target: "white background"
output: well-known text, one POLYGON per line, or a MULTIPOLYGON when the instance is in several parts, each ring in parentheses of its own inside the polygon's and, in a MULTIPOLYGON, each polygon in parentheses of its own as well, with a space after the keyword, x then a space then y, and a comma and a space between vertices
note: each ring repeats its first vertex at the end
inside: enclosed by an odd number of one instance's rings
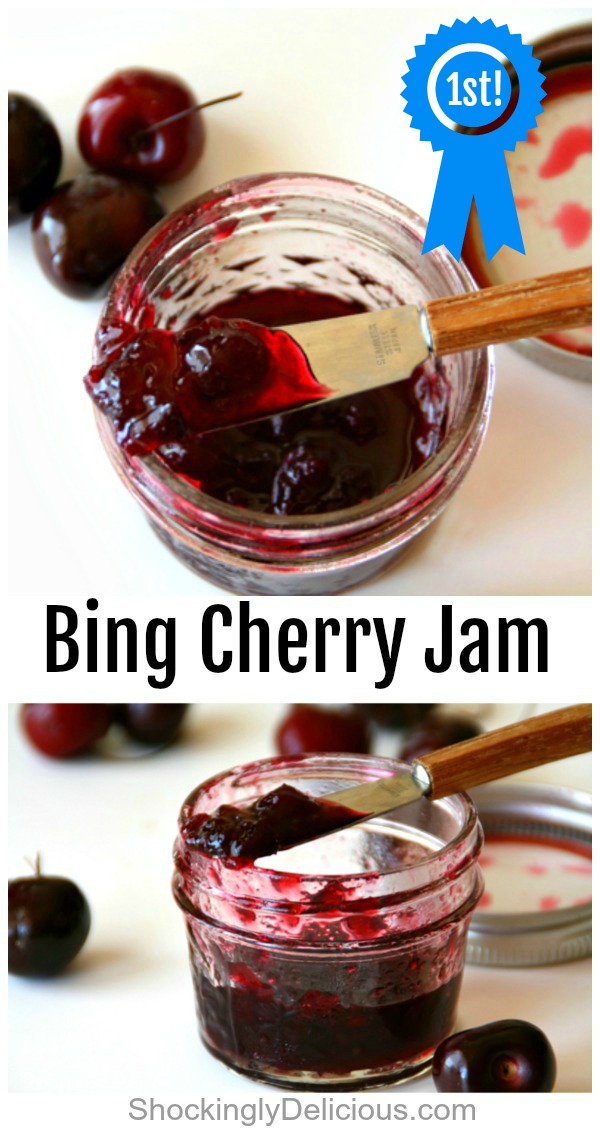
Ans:
MULTIPOLYGON (((179 72, 204 99, 242 89, 245 97, 207 112, 208 145, 200 166, 184 181, 164 193, 170 208, 210 187, 242 174, 287 170, 323 172, 361 181, 387 192, 427 216, 440 160, 411 128, 400 97, 401 77, 415 46, 449 14, 445 8, 220 9, 174 10, 166 4, 162 9, 120 10, 111 16, 109 7, 39 11, 29 20, 20 8, 12 17, 7 74, 9 86, 40 99, 56 121, 66 146, 65 177, 83 170, 74 142, 79 112, 92 88, 116 68, 138 64, 179 72)), ((11 593, 25 595, 40 591, 42 562, 45 593, 212 594, 215 588, 189 574, 156 540, 139 509, 119 483, 96 436, 91 407, 80 383, 88 363, 100 301, 81 303, 59 294, 43 277, 33 254, 27 222, 10 230, 9 353, 11 500, 11 593)), ((488 440, 465 484, 443 518, 395 569, 359 588, 362 594, 589 594, 590 386, 545 372, 506 347, 498 350, 497 390, 488 440)), ((589 16, 589 9, 518 8, 510 27, 526 39, 589 16)), ((452 17, 477 15, 506 21, 506 9, 450 9, 452 17)))

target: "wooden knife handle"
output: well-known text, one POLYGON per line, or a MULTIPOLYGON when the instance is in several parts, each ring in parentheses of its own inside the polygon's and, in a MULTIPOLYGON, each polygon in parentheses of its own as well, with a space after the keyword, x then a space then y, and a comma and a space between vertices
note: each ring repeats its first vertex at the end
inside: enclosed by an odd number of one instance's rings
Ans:
POLYGON ((590 325, 592 316, 592 268, 588 267, 486 288, 481 290, 431 301, 425 307, 434 353, 440 357, 452 353, 559 330, 590 325))
POLYGON ((424 767, 431 784, 426 796, 436 799, 533 767, 591 750, 592 736, 592 704, 581 704, 564 708, 522 721, 431 753, 416 761, 414 767, 424 767))

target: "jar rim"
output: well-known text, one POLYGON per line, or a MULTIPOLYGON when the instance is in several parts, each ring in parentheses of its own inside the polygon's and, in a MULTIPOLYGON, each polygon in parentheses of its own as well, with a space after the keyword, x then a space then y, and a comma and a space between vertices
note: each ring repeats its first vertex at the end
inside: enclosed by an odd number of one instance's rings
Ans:
MULTIPOLYGON (((278 535, 292 539, 296 531, 304 539, 321 535, 325 529, 332 538, 343 533, 350 522, 366 528, 390 521, 398 514, 409 512, 432 493, 453 465, 459 452, 466 446, 479 421, 487 422, 494 385, 494 357, 492 347, 470 352, 474 373, 469 399, 435 454, 416 471, 370 499, 341 510, 295 516, 280 516, 235 506, 200 490, 166 467, 157 456, 131 457, 121 450, 107 421, 95 406, 96 420, 102 440, 115 463, 124 460, 143 484, 142 493, 167 492, 175 511, 180 500, 190 517, 209 523, 215 533, 232 536, 243 533, 249 526, 277 543, 278 535)), ((269 191, 274 195, 286 184, 297 191, 306 188, 351 194, 362 205, 380 207, 423 243, 426 224, 420 216, 401 202, 377 189, 346 179, 327 175, 295 172, 250 175, 228 181, 187 202, 156 225, 133 250, 116 277, 103 310, 102 318, 125 317, 130 298, 139 291, 139 276, 161 252, 172 237, 198 212, 203 212, 203 224, 208 225, 223 217, 220 210, 234 208, 260 193, 267 204, 269 191)), ((428 253, 450 277, 460 293, 479 289, 463 260, 457 262, 443 246, 428 253)))
MULTIPOLYGON (((400 771, 409 773, 413 770, 409 765, 383 756, 336 753, 303 754, 299 756, 278 756, 236 765, 205 780, 192 790, 181 806, 178 822, 179 830, 189 820, 200 797, 225 785, 241 785, 243 780, 266 773, 267 779, 271 770, 278 779, 287 771, 306 771, 329 770, 333 776, 336 772, 357 773, 361 770, 382 771, 377 777, 392 776, 400 771)), ((475 805, 467 792, 458 792, 448 797, 460 803, 463 813, 461 826, 453 837, 416 864, 398 864, 392 867, 341 874, 296 873, 253 864, 253 871, 262 877, 276 881, 282 877, 297 879, 301 877, 317 885, 330 883, 339 877, 350 884, 359 880, 390 877, 414 873, 425 865, 429 867, 439 865, 443 857, 452 855, 477 829, 480 820, 475 805)), ((231 870, 231 866, 223 864, 219 859, 195 850, 198 860, 231 870)))
POLYGON ((536 38, 531 43, 534 58, 539 59, 542 71, 553 70, 560 67, 581 63, 592 62, 592 27, 591 22, 584 22, 568 25, 536 38))

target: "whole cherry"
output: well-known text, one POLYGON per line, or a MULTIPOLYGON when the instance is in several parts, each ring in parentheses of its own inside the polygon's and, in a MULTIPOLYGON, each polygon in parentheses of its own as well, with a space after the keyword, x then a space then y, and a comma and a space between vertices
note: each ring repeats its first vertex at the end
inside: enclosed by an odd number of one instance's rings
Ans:
POLYGON ((457 715, 426 719, 416 726, 408 730, 405 734, 403 743, 400 749, 399 756, 402 761, 409 763, 435 750, 474 738, 481 734, 482 728, 474 719, 464 716, 457 715))
POLYGON ((364 704, 364 709, 378 726, 386 729, 399 730, 416 725, 426 718, 436 705, 432 704, 410 703, 381 703, 379 704, 364 704))
POLYGON ((25 95, 9 92, 8 99, 8 219, 11 224, 32 212, 51 193, 59 174, 62 161, 62 148, 58 133, 53 123, 43 108, 25 95))
POLYGON ((154 192, 147 186, 104 174, 86 173, 62 184, 36 211, 33 220, 33 243, 38 260, 45 274, 64 293, 75 298, 86 298, 97 295, 143 235, 165 215, 165 210, 154 192))
POLYGON ((34 876, 15 879, 8 883, 8 970, 14 974, 24 976, 49 976, 58 974, 74 959, 87 939, 91 923, 90 909, 86 898, 78 886, 70 879, 60 876, 42 875, 38 856, 34 876))
POLYGON ((163 745, 172 741, 177 737, 188 708, 188 704, 156 703, 133 703, 118 705, 117 717, 132 737, 139 742, 163 745))
POLYGON ((195 95, 185 83, 174 75, 142 68, 130 68, 116 73, 100 85, 88 99, 81 116, 78 129, 78 142, 83 157, 93 168, 115 174, 122 174, 155 185, 176 181, 188 174, 201 158, 205 142, 205 129, 201 111, 207 106, 239 96, 232 95, 199 105, 195 95))
POLYGON ((31 703, 23 705, 21 720, 26 735, 39 752, 50 758, 57 759, 66 759, 83 753, 106 734, 112 721, 113 713, 109 704, 55 704, 31 703))
POLYGON ((278 752, 285 756, 294 756, 306 753, 368 753, 370 749, 370 739, 368 723, 362 711, 355 707, 335 709, 306 704, 297 704, 290 709, 277 728, 275 739, 278 752))
POLYGON ((556 1056, 546 1036, 537 1026, 525 1021, 510 1019, 494 1022, 454 1034, 441 1043, 434 1054, 432 1071, 436 1090, 444 1092, 551 1092, 556 1078, 556 1056))

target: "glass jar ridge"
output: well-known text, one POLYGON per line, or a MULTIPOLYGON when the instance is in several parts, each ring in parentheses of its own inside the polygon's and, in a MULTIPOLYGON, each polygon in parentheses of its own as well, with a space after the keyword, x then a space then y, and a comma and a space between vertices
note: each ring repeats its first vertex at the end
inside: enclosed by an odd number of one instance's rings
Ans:
MULTIPOLYGON (((328 177, 292 173, 241 178, 204 195, 168 217, 138 246, 116 279, 102 318, 175 328, 246 289, 259 290, 272 287, 317 289, 373 309, 475 289, 469 272, 442 249, 421 256, 425 222, 398 202, 364 186, 328 177)), ((236 507, 209 496, 169 470, 156 456, 130 458, 117 444, 107 419, 97 414, 100 436, 119 476, 144 509, 157 535, 188 567, 214 583, 240 594, 322 594, 338 592, 381 571, 441 513, 469 468, 486 432, 493 386, 493 360, 490 350, 457 355, 445 362, 450 390, 447 434, 436 454, 419 470, 366 502, 339 511, 294 517, 265 514, 236 507)))

